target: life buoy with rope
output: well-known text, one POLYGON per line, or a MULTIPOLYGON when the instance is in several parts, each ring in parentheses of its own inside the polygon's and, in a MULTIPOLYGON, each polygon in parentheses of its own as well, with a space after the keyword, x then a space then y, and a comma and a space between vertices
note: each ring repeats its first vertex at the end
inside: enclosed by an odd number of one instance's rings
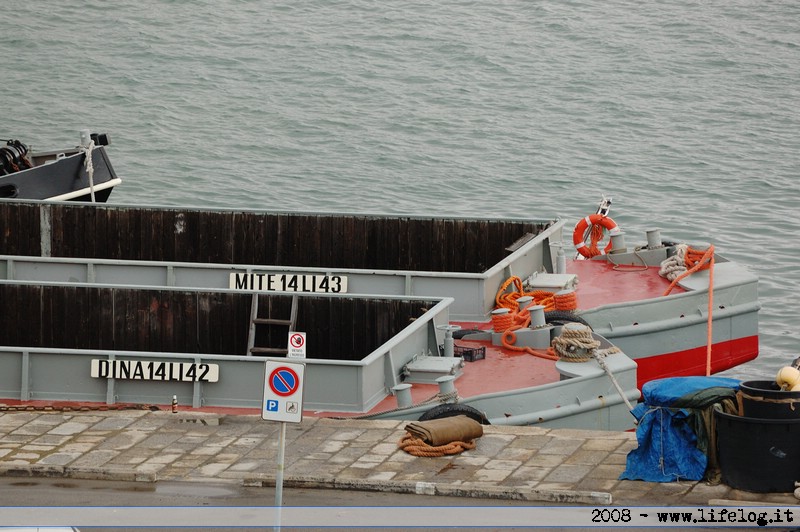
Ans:
POLYGON ((617 225, 610 217, 600 214, 592 214, 581 219, 576 225, 573 234, 573 243, 580 254, 588 259, 598 255, 605 254, 611 250, 612 243, 610 239, 606 247, 602 251, 597 248, 597 243, 601 240, 604 229, 610 232, 619 228, 617 225), (591 231, 591 239, 588 246, 585 241, 587 237, 587 231, 591 231))

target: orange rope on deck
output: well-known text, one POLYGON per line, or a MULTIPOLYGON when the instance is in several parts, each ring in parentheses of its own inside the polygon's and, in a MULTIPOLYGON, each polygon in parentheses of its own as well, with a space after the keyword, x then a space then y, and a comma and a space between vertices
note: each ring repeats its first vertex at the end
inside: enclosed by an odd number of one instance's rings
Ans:
POLYGON ((673 280, 663 295, 667 296, 678 282, 694 272, 709 269, 709 287, 707 329, 707 345, 706 376, 711 375, 711 355, 713 339, 712 328, 713 292, 713 276, 715 260, 714 257, 714 246, 710 245, 707 250, 697 250, 690 247, 687 249, 684 261, 687 270, 673 280))
POLYGON ((554 294, 554 304, 555 310, 562 311, 571 311, 577 309, 577 296, 574 290, 565 291, 554 294))
POLYGON ((542 290, 536 290, 529 292, 524 291, 522 280, 518 277, 512 276, 505 281, 498 291, 496 297, 496 308, 508 308, 512 313, 516 313, 519 306, 517 301, 520 297, 529 296, 533 298, 533 304, 544 306, 546 311, 555 309, 554 297, 555 293, 542 290), (513 282, 515 291, 506 293, 506 291, 513 282))
POLYGON ((543 305, 547 309, 554 309, 554 293, 541 290, 529 292, 524 292, 522 280, 517 277, 512 276, 503 283, 496 296, 497 309, 503 308, 508 309, 509 313, 501 313, 492 315, 492 323, 495 331, 503 333, 501 338, 503 347, 515 351, 526 352, 534 356, 551 360, 558 360, 559 358, 550 347, 546 352, 528 347, 521 347, 514 345, 516 341, 516 335, 514 331, 528 327, 531 321, 530 312, 526 309, 519 311, 519 305, 517 301, 520 297, 529 296, 533 298, 532 304, 543 305), (506 291, 513 283, 516 291, 506 293, 506 291))

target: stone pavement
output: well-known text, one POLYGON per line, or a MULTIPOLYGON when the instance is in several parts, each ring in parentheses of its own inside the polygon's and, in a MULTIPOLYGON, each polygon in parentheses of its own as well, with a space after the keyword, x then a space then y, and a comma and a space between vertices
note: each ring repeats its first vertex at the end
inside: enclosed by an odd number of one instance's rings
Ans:
MULTIPOLYGON (((753 494, 703 482, 653 483, 618 479, 625 467, 627 453, 637 445, 634 433, 516 427, 486 426, 476 448, 454 456, 427 458, 411 456, 397 447, 407 422, 306 418, 299 424, 286 424, 284 487, 330 488, 523 500, 552 504, 643 506, 690 506, 721 505, 730 502, 786 506, 799 505, 793 494, 753 494)), ((280 430, 280 423, 264 421, 257 415, 131 410, 55 411, 0 411, 0 475, 61 477, 149 482, 162 480, 232 482, 250 486, 267 486, 275 484, 280 430)))

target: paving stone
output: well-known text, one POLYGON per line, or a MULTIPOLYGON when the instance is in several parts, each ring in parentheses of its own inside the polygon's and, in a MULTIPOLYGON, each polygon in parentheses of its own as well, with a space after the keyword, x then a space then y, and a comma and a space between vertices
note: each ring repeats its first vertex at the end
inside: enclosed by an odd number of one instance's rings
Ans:
POLYGON ((510 476, 511 479, 518 479, 522 481, 540 481, 552 472, 552 468, 530 467, 524 466, 516 469, 510 476))
POLYGON ((396 472, 386 471, 381 471, 368 476, 367 478, 370 480, 383 481, 387 481, 391 480, 396 476, 396 472))
POLYGON ((74 460, 71 464, 72 467, 99 467, 105 465, 119 454, 117 451, 109 450, 104 451, 97 451, 90 453, 83 454, 74 460))
POLYGON ((496 469, 492 470, 488 469, 483 469, 475 472, 473 476, 475 480, 479 482, 483 481, 500 482, 507 478, 511 473, 511 471, 503 469, 496 469))
POLYGON ((518 461, 498 459, 494 459, 486 462, 483 468, 489 470, 497 469, 506 470, 513 470, 521 466, 523 462, 518 461))
POLYGON ((60 435, 71 435, 79 433, 84 430, 88 429, 88 425, 84 423, 74 422, 67 422, 52 428, 47 434, 60 435))
POLYGON ((562 464, 565 456, 559 454, 548 454, 538 453, 531 458, 531 459, 524 463, 524 465, 534 467, 553 467, 562 464))
MULTIPOLYGON (((132 424, 136 420, 125 417, 108 417, 106 418, 100 418, 91 426, 89 430, 94 431, 110 431, 119 430, 127 427, 132 424)), ((90 421, 86 419, 80 420, 85 423, 89 423, 90 421)))
POLYGON ((53 450, 56 447, 52 445, 41 445, 29 444, 21 447, 20 449, 25 451, 34 452, 45 452, 53 450))
POLYGON ((81 453, 65 453, 55 453, 45 456, 37 462, 40 464, 49 465, 66 465, 72 462, 81 456, 81 453))
POLYGON ((538 455, 549 454, 565 456, 571 455, 575 451, 583 444, 584 440, 570 440, 558 437, 560 438, 554 438, 544 446, 538 450, 538 455))
POLYGON ((225 471, 231 465, 227 463, 211 463, 200 466, 198 470, 201 475, 206 476, 216 476, 223 471, 225 471))
POLYGON ((604 450, 587 450, 584 445, 566 458, 565 463, 572 464, 587 464, 591 465, 601 463, 603 463, 610 453, 604 450))
POLYGON ((619 466, 613 465, 602 464, 595 466, 592 472, 592 476, 595 478, 606 479, 611 479, 618 480, 622 471, 619 466))
POLYGON ((61 445, 68 441, 72 439, 73 435, 63 435, 49 434, 45 434, 31 441, 31 443, 35 445, 61 445))
POLYGON ((139 443, 145 440, 148 436, 147 432, 132 430, 126 430, 104 441, 98 445, 98 448, 120 450, 131 448, 135 446, 139 443))
POLYGON ((19 452, 12 455, 13 460, 38 460, 42 455, 38 453, 24 452, 19 452))
POLYGON ((562 464, 555 468, 545 477, 544 481, 549 482, 568 482, 577 483, 587 476, 592 469, 592 467, 587 465, 578 465, 562 464))

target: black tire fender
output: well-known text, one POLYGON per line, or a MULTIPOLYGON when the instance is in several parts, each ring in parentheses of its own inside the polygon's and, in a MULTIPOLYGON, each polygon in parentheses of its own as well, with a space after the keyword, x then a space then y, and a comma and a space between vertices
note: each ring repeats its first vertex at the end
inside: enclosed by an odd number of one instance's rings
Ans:
POLYGON ((491 425, 484 413, 471 406, 457 403, 453 404, 447 403, 438 405, 426 411, 420 416, 419 421, 424 421, 464 415, 484 425, 491 425))
POLYGON ((545 317, 545 321, 547 324, 558 325, 563 325, 570 322, 583 324, 593 330, 588 322, 579 316, 569 311, 550 311, 544 313, 545 317))

